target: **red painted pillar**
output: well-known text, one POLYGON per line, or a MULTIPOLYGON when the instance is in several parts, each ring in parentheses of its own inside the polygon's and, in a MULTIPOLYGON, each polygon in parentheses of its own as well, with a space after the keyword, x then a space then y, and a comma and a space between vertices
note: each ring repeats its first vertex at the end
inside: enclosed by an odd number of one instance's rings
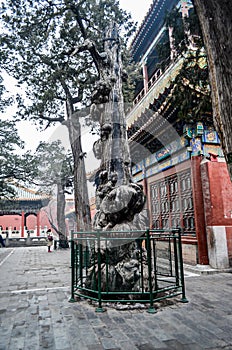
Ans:
POLYGON ((147 182, 146 167, 147 166, 143 165, 143 182, 142 182, 144 194, 146 195, 147 198, 148 189, 147 182))
POLYGON ((204 206, 202 186, 201 168, 200 165, 202 160, 201 156, 192 156, 191 160, 192 180, 193 194, 194 210, 195 222, 196 234, 198 245, 198 263, 204 265, 209 265, 208 253, 207 242, 206 230, 205 219, 204 206))
POLYGON ((38 211, 37 216, 37 236, 40 236, 40 211, 38 211))
POLYGON ((21 216, 21 237, 24 237, 24 232, 25 218, 25 214, 22 210, 21 214, 22 218, 21 216))
POLYGON ((203 181, 203 193, 205 217, 208 246, 209 263, 212 267, 221 269, 228 268, 231 264, 232 249, 230 240, 232 237, 232 217, 231 212, 232 184, 229 175, 226 163, 224 162, 218 162, 216 157, 212 156, 209 161, 201 164, 201 174, 203 181))

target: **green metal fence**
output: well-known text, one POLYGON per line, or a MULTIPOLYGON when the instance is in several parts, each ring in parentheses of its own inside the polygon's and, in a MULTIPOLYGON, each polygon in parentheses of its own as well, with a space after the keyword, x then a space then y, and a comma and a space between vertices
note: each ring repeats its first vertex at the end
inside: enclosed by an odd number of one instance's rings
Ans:
POLYGON ((102 312, 102 305, 104 302, 137 303, 149 303, 149 312, 155 312, 154 303, 163 299, 181 296, 180 301, 186 302, 182 253, 181 236, 181 229, 173 229, 171 230, 153 230, 128 232, 128 231, 119 232, 120 240, 117 236, 117 232, 82 232, 72 233, 71 242, 71 302, 76 301, 76 297, 84 297, 96 301, 98 304, 96 311, 102 312), (113 244, 126 244, 133 241, 136 242, 137 249, 136 253, 139 266, 139 279, 137 282, 138 290, 120 290, 120 286, 117 290, 111 288, 109 275, 110 265, 110 257, 111 251, 107 248, 113 244), (104 265, 105 280, 103 284, 102 277, 102 269, 104 265), (91 286, 86 282, 91 272, 91 286), (102 248, 104 251, 104 260, 103 262, 102 248))

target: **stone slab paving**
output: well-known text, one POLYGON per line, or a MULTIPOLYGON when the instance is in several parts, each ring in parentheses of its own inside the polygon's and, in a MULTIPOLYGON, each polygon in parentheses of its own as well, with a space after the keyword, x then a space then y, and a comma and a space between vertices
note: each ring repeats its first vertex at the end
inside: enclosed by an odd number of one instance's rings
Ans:
POLYGON ((127 310, 121 311, 108 307, 105 313, 96 313, 94 307, 84 300, 74 303, 69 303, 70 293, 70 250, 57 250, 49 254, 46 247, 29 247, 25 248, 0 248, 0 350, 38 350, 42 349, 67 350, 152 350, 156 349, 165 350, 172 349, 195 350, 208 349, 212 350, 225 349, 232 349, 232 273, 206 275, 186 274, 186 293, 190 303, 185 304, 170 300, 164 304, 160 303, 156 314, 150 314, 143 310, 127 310))

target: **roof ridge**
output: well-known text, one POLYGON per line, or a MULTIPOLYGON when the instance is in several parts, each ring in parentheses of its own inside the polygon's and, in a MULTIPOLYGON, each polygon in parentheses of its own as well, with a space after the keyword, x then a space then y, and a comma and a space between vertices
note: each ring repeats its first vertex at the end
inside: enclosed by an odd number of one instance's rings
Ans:
POLYGON ((15 200, 31 200, 46 199, 50 197, 49 195, 45 193, 41 193, 40 191, 33 189, 28 188, 20 184, 15 181, 12 181, 8 183, 14 188, 16 192, 16 196, 12 199, 15 200))
POLYGON ((133 39, 130 46, 132 47, 141 30, 143 29, 141 28, 145 25, 144 24, 152 11, 155 3, 155 0, 153 0, 153 4, 152 2, 148 10, 141 23, 138 29, 137 29, 133 39))

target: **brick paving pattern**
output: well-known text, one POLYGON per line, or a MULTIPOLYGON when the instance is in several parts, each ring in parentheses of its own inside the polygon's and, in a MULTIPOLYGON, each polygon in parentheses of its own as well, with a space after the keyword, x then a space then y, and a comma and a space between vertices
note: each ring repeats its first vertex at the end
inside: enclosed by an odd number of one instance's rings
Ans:
POLYGON ((225 273, 205 275, 187 274, 186 279, 186 293, 189 303, 185 304, 170 300, 164 304, 159 304, 157 313, 151 315, 145 310, 126 310, 120 311, 110 307, 103 313, 96 313, 94 307, 85 300, 74 303, 69 303, 70 293, 70 250, 57 250, 48 255, 46 247, 28 247, 26 248, 0 248, 0 350, 38 350, 43 349, 66 350, 152 350, 156 349, 165 350, 173 349, 194 350, 208 349, 212 350, 223 349, 232 349, 232 273, 225 273))

